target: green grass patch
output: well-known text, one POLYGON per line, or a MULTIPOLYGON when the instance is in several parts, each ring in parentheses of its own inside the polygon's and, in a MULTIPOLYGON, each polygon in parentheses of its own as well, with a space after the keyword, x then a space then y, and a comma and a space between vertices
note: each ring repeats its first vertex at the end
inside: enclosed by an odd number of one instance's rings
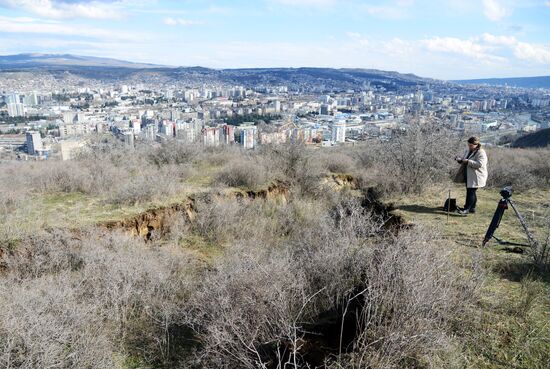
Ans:
MULTIPOLYGON (((493 240, 480 252, 489 274, 480 294, 478 303, 464 320, 465 324, 459 328, 459 334, 464 340, 464 351, 469 368, 497 369, 512 368, 547 368, 550 362, 550 277, 547 272, 537 272, 533 267, 533 260, 529 254, 516 254, 505 252, 503 247, 493 240)), ((470 258, 481 244, 500 199, 499 189, 490 188, 478 190, 478 203, 475 214, 464 216, 443 212, 442 207, 448 193, 448 189, 434 188, 419 196, 395 196, 389 199, 397 209, 397 213, 404 217, 405 221, 415 224, 426 224, 437 227, 453 248, 458 258, 470 258)), ((537 239, 542 240, 548 232, 550 189, 514 193, 512 199, 537 239)), ((495 235, 503 240, 528 244, 524 230, 510 207, 505 213, 495 235)), ((459 206, 463 205, 466 190, 462 187, 452 186, 451 193, 459 206)))

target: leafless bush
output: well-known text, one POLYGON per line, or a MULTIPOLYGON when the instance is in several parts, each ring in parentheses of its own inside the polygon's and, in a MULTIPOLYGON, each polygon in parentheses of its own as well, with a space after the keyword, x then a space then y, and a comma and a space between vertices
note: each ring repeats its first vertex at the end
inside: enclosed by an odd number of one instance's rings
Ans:
POLYGON ((226 368, 258 368, 265 367, 261 345, 280 345, 293 334, 291 330, 292 324, 299 312, 299 307, 307 298, 304 293, 299 271, 293 268, 289 257, 281 254, 270 256, 260 244, 250 244, 242 248, 240 252, 227 255, 220 264, 216 265, 216 272, 205 280, 204 286, 195 297, 196 321, 196 329, 200 332, 204 347, 201 360, 209 367, 226 368))
POLYGON ((288 144, 286 145, 272 146, 264 147, 259 155, 263 156, 264 162, 270 173, 276 174, 280 180, 288 184, 293 188, 291 192, 297 196, 316 196, 321 190, 320 178, 324 174, 319 162, 315 160, 313 150, 309 149, 304 145, 300 144, 288 144))
POLYGON ((502 187, 506 185, 512 185, 515 189, 525 190, 549 187, 550 183, 550 163, 547 158, 550 151, 549 149, 517 149, 491 148, 488 150, 489 164, 489 176, 488 181, 489 185, 497 187, 502 187))
POLYGON ((173 164, 179 165, 190 164, 200 155, 202 148, 195 144, 185 144, 177 141, 163 144, 157 147, 150 148, 148 155, 148 160, 158 166, 173 164))
POLYGON ((300 220, 300 209, 294 209, 291 220, 300 222, 299 226, 289 228, 284 242, 277 245, 267 244, 260 238, 237 239, 227 247, 225 256, 219 259, 211 276, 204 281, 194 301, 195 327, 205 345, 202 360, 205 365, 219 367, 284 367, 305 367, 307 352, 307 326, 315 326, 315 319, 324 311, 341 311, 352 298, 362 301, 362 319, 354 352, 345 359, 350 367, 397 367, 407 364, 407 360, 425 360, 439 350, 447 350, 453 343, 450 327, 455 315, 460 316, 473 295, 477 283, 463 283, 464 276, 449 254, 433 243, 436 236, 425 230, 407 232, 397 238, 372 238, 380 235, 382 220, 377 219, 356 200, 340 197, 326 210, 307 220, 300 220))
POLYGON ((123 182, 114 186, 107 196, 107 202, 114 204, 133 204, 150 201, 164 197, 169 197, 175 194, 178 188, 178 179, 173 177, 170 172, 158 171, 155 173, 140 173, 130 177, 123 182))
POLYGON ((201 153, 200 160, 205 162, 212 166, 223 166, 229 162, 238 161, 245 158, 250 156, 251 154, 241 147, 235 146, 220 145, 220 146, 203 147, 201 153))
POLYGON ((356 343, 356 347, 345 367, 362 368, 397 368, 430 366, 434 361, 433 356, 439 353, 454 349, 451 326, 456 319, 464 315, 473 298, 481 279, 472 274, 469 281, 464 277, 463 272, 452 259, 449 251, 445 252, 435 240, 437 235, 425 229, 403 232, 395 241, 380 244, 374 248, 373 255, 365 272, 365 288, 358 297, 363 299, 364 305, 361 317, 361 333, 356 343))
POLYGON ((454 134, 448 129, 435 123, 412 123, 407 126, 405 131, 397 131, 389 142, 377 146, 380 150, 376 153, 377 157, 375 168, 377 172, 376 177, 382 188, 391 191, 395 189, 404 192, 422 192, 426 187, 435 183, 448 181, 450 173, 457 169, 452 159, 459 150, 461 137, 454 134), (388 186, 385 181, 390 181, 388 186))
POLYGON ((137 357, 144 363, 167 363, 174 358, 174 328, 183 323, 185 298, 189 290, 186 276, 192 268, 187 256, 180 251, 147 247, 142 242, 117 234, 95 237, 91 234, 82 234, 82 240, 71 239, 66 235, 56 234, 22 246, 22 251, 11 255, 0 288, 0 366, 7 368, 42 368, 51 367, 76 368, 123 368, 125 358, 137 357))
POLYGON ((356 171, 356 164, 354 158, 351 156, 352 154, 351 150, 334 150, 323 150, 316 155, 321 162, 321 165, 329 171, 333 173, 343 173, 348 174, 356 171))
POLYGON ((265 185, 268 181, 268 177, 265 167, 250 159, 235 161, 225 165, 221 171, 216 175, 215 182, 219 184, 222 184, 233 187, 239 187, 247 189, 255 189, 265 185))
POLYGON ((196 204, 197 215, 196 219, 191 223, 192 231, 210 242, 222 245, 237 239, 247 239, 251 238, 275 241, 280 235, 280 230, 275 228, 283 207, 261 202, 255 202, 248 199, 237 199, 209 198, 198 200, 196 204), (269 212, 274 213, 270 219, 269 212))

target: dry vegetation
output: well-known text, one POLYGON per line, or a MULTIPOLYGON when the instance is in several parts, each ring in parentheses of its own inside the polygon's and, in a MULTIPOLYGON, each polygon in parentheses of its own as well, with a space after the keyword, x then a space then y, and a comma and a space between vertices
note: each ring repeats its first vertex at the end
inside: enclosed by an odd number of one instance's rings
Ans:
MULTIPOLYGON (((510 265, 509 258, 496 261, 486 250, 460 248, 429 224, 403 229, 374 203, 373 192, 387 196, 397 193, 423 194, 436 183, 447 183, 456 166, 451 159, 459 149, 460 139, 443 130, 416 126, 389 142, 326 150, 310 149, 298 145, 267 147, 251 152, 222 147, 205 149, 187 145, 144 147, 128 150, 112 142, 97 141, 74 162, 0 163, 0 260, 0 367, 5 368, 354 368, 505 368, 506 361, 500 353, 517 349, 522 337, 529 346, 529 355, 514 357, 513 367, 543 368, 548 361, 547 322, 538 312, 548 288, 548 238, 542 238, 535 260, 521 257, 523 292, 516 302, 526 329, 517 328, 505 301, 493 300, 497 266, 510 265), (148 241, 94 225, 84 228, 42 229, 27 223, 37 197, 59 193, 80 194, 110 206, 124 206, 170 196, 202 185, 210 188, 194 198, 194 219, 176 213, 163 230, 148 241), (257 191, 274 184, 288 190, 287 197, 262 199, 234 195, 240 191, 257 191), (358 181, 354 188, 333 189, 324 181, 330 173, 350 175, 358 181), (491 318, 500 319, 510 326, 511 350, 500 343, 501 335, 491 318)), ((489 149, 493 187, 511 183, 521 189, 549 187, 550 174, 545 151, 489 149)))

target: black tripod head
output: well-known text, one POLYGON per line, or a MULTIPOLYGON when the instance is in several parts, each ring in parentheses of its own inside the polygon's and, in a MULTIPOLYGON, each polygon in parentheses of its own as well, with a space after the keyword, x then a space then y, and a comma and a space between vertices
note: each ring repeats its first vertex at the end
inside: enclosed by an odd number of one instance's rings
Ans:
POLYGON ((512 197, 512 195, 513 191, 511 186, 506 186, 505 188, 504 186, 500 192, 500 196, 501 195, 503 199, 508 199, 512 197))

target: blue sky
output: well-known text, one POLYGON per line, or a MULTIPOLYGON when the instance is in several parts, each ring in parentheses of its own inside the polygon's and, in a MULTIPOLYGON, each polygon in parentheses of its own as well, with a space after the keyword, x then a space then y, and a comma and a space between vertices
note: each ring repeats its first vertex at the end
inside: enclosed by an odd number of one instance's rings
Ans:
POLYGON ((218 68, 247 67, 298 67, 303 66, 372 68, 417 74, 421 76, 448 79, 550 75, 550 0, 300 0, 213 1, 207 0, 102 0, 92 1, 70 0, 0 0, 0 54, 31 53, 68 53, 118 58, 131 61, 183 66, 197 65, 218 68))

